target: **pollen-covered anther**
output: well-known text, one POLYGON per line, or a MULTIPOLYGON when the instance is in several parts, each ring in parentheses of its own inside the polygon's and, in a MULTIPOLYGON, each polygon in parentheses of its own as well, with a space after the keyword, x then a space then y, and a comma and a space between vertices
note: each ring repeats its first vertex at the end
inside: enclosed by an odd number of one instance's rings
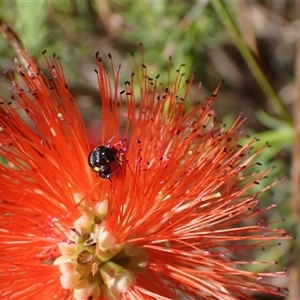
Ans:
POLYGON ((79 231, 75 228, 71 228, 67 233, 66 231, 66 235, 69 240, 75 243, 80 243, 82 239, 81 232, 79 231))
POLYGON ((103 250, 107 250, 113 247, 116 243, 116 238, 106 230, 105 229, 103 226, 98 226, 96 236, 97 234, 98 244, 100 249, 103 250))
POLYGON ((105 229, 103 226, 97 228, 97 231, 96 236, 98 241, 96 247, 95 255, 102 261, 107 261, 113 257, 118 253, 124 248, 124 243, 116 243, 116 238, 107 231, 105 229))
POLYGON ((105 216, 107 215, 108 207, 108 201, 106 200, 104 200, 100 202, 95 205, 95 210, 97 215, 101 216, 105 216))
POLYGON ((74 222, 73 224, 76 229, 83 234, 85 233, 89 233, 92 231, 94 224, 94 216, 85 214, 86 215, 83 215, 74 222))
POLYGON ((69 243, 63 242, 58 244, 59 249, 62 255, 73 255, 75 253, 77 245, 74 243, 69 243))
POLYGON ((71 289, 75 287, 75 286, 78 282, 81 276, 81 274, 76 270, 77 266, 77 264, 72 262, 67 262, 59 265, 60 273, 61 271, 62 275, 60 278, 60 281, 63 288, 66 289, 71 289))
POLYGON ((109 289, 112 295, 117 299, 119 298, 119 294, 122 293, 126 292, 126 291, 131 285, 136 283, 136 278, 134 274, 132 272, 122 268, 121 266, 111 261, 109 261, 101 266, 100 269, 100 273, 103 280, 105 284, 109 289))
POLYGON ((87 279, 83 279, 78 283, 74 289, 74 299, 77 300, 87 300, 85 299, 92 300, 98 300, 101 294, 101 287, 100 287, 98 282, 96 282, 90 283, 87 279))

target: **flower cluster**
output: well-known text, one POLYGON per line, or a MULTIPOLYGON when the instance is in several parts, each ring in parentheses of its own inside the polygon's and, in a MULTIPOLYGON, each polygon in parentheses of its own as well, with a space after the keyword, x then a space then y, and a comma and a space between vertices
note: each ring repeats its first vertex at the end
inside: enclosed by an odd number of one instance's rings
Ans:
POLYGON ((272 168, 262 171, 256 171, 260 167, 256 160, 259 151, 252 153, 251 148, 256 139, 240 146, 241 126, 245 120, 241 115, 229 129, 217 122, 212 108, 220 85, 207 100, 199 101, 200 85, 195 88, 192 77, 186 81, 179 68, 172 78, 170 70, 168 82, 161 84, 158 76, 150 78, 143 60, 122 87, 119 79, 121 66, 115 67, 110 56, 112 75, 107 74, 100 56, 96 55, 98 65, 97 74, 102 106, 102 125, 99 129, 100 147, 91 149, 80 113, 66 83, 59 59, 54 56, 46 58, 51 74, 49 78, 37 69, 33 61, 23 52, 29 67, 18 66, 20 81, 12 77, 12 102, 1 99, 0 114, 0 155, 3 159, 0 168, 0 299, 7 299, 170 299, 251 299, 252 293, 261 292, 278 295, 283 292, 266 282, 265 277, 286 276, 285 272, 253 273, 247 266, 260 263, 251 257, 254 252, 276 244, 281 240, 290 238, 284 230, 271 228, 267 222, 261 223, 258 216, 273 207, 258 208, 262 190, 254 193, 252 187, 259 185, 272 168), (140 84, 137 90, 135 80, 140 84))

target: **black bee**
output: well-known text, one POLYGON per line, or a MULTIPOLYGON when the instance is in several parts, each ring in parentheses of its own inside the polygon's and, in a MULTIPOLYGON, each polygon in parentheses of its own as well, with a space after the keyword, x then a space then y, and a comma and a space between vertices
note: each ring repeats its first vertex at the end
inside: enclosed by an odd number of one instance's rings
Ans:
POLYGON ((88 160, 89 165, 93 171, 95 171, 98 175, 100 177, 104 179, 110 179, 110 177, 113 171, 118 167, 119 167, 118 151, 116 148, 105 146, 98 146, 89 153, 88 160))

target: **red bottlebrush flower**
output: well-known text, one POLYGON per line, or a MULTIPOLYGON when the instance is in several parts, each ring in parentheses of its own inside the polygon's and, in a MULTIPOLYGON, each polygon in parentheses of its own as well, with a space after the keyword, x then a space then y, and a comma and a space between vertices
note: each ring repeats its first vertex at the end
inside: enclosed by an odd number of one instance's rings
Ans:
POLYGON ((248 270, 248 265, 261 263, 250 258, 253 251, 276 244, 277 240, 289 239, 284 230, 271 228, 268 224, 259 223, 258 216, 273 207, 258 209, 259 199, 263 190, 251 193, 251 188, 261 182, 270 170, 254 172, 256 154, 250 151, 254 140, 242 147, 238 141, 240 134, 239 128, 244 121, 241 115, 228 130, 216 122, 212 108, 218 89, 205 102, 198 102, 200 86, 193 90, 193 77, 186 82, 178 69, 167 84, 159 84, 158 76, 154 79, 149 78, 146 66, 142 64, 120 90, 119 83, 120 66, 115 69, 112 59, 112 78, 106 73, 101 59, 97 56, 98 68, 97 72, 102 104, 101 145, 93 150, 89 146, 83 122, 75 102, 68 89, 59 59, 47 58, 51 79, 38 72, 30 58, 23 54, 29 63, 29 69, 20 66, 19 73, 23 83, 19 85, 13 78, 12 102, 1 100, 0 154, 5 160, 0 166, 0 252, 0 299, 171 299, 251 299, 252 294, 258 292, 280 295, 282 291, 265 282, 264 277, 285 276, 285 272, 271 273, 255 273, 248 270), (139 90, 134 88, 134 80, 139 81, 139 90), (120 124, 125 124, 121 132, 120 124))

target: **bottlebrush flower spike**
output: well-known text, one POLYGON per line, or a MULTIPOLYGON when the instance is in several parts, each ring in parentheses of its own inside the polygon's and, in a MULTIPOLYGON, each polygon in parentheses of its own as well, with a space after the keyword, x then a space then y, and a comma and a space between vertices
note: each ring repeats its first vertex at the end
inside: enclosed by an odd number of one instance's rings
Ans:
POLYGON ((259 199, 264 189, 254 194, 250 189, 261 182, 271 169, 256 173, 257 165, 255 161, 258 152, 252 154, 250 150, 255 139, 242 147, 239 143, 240 127, 245 119, 240 115, 228 131, 216 121, 212 108, 219 86, 211 97, 198 103, 200 85, 195 91, 192 85, 193 77, 185 82, 179 69, 166 85, 159 84, 158 76, 151 80, 143 63, 122 87, 119 78, 121 67, 116 68, 110 55, 112 78, 108 75, 99 56, 97 73, 102 103, 101 148, 96 148, 92 154, 80 113, 68 89, 59 58, 47 58, 51 75, 50 80, 40 73, 27 55, 23 54, 30 68, 18 67, 23 84, 12 78, 12 102, 1 100, 0 155, 5 159, 0 168, 0 253, 0 299, 180 299, 251 299, 252 293, 261 292, 278 295, 283 291, 263 281, 267 277, 286 276, 285 272, 255 273, 248 270, 248 265, 261 263, 251 258, 251 253, 290 238, 283 230, 270 228, 268 223, 261 223, 258 216, 275 206, 258 209, 259 199), (136 79, 139 83, 139 89, 134 89, 136 79), (125 124, 122 131, 119 124, 125 124))

